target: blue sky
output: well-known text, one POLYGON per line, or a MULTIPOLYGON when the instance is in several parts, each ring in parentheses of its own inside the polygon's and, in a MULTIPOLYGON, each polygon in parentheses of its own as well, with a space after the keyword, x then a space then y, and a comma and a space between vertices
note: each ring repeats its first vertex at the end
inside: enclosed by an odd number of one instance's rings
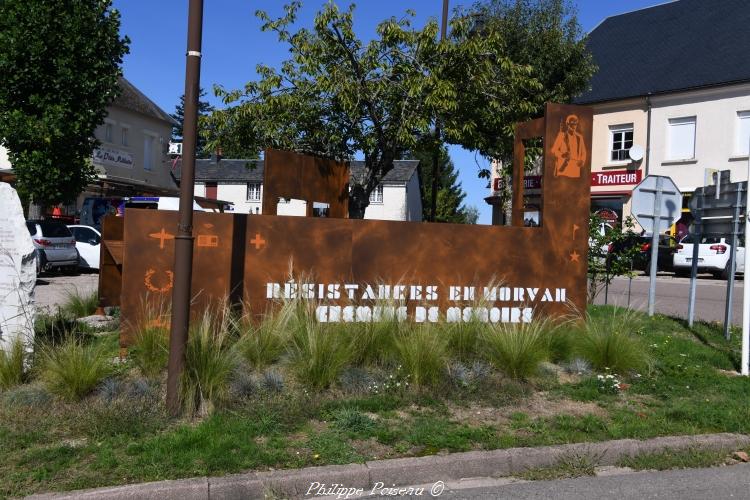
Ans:
MULTIPOLYGON (((122 14, 121 32, 131 38, 130 53, 124 59, 124 75, 167 112, 172 113, 184 90, 184 73, 188 0, 114 0, 114 5, 122 14)), ((275 66, 287 58, 287 46, 279 43, 272 34, 260 32, 260 22, 253 14, 258 9, 266 10, 271 16, 281 14, 284 2, 280 0, 204 0, 203 56, 201 74, 201 85, 209 91, 215 83, 230 89, 240 88, 248 81, 256 78, 255 67, 259 63, 275 66)), ((430 18, 440 18, 443 0, 362 0, 356 3, 355 28, 362 38, 370 37, 379 21, 392 16, 402 16, 408 7, 416 12, 415 24, 420 25, 430 18)), ((480 223, 490 224, 491 213, 483 198, 487 196, 486 181, 477 178, 478 165, 487 163, 477 155, 458 147, 451 147, 451 156, 460 173, 459 178, 467 194, 465 202, 480 209, 480 223)), ((606 17, 658 4, 660 0, 572 0, 578 9, 580 23, 586 31, 590 31, 606 17)), ((298 24, 310 26, 315 13, 325 2, 321 0, 305 0, 298 24)), ((459 5, 471 3, 464 0, 451 0, 451 9, 459 5)), ((348 5, 349 1, 339 0, 339 6, 348 5)))

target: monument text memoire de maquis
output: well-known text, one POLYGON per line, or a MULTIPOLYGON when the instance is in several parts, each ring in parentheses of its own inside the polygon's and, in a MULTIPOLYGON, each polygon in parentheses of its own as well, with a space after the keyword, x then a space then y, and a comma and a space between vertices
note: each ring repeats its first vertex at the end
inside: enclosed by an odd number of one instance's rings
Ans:
MULTIPOLYGON (((544 117, 516 125, 513 173, 513 217, 512 226, 487 226, 348 219, 348 165, 340 162, 274 150, 265 151, 263 215, 195 213, 192 291, 194 314, 219 301, 229 300, 260 315, 284 299, 310 300, 319 322, 368 321, 389 313, 414 321, 462 321, 476 316, 489 322, 527 322, 541 315, 567 315, 585 310, 592 117, 590 108, 547 103, 544 117), (544 137, 543 177, 539 227, 523 227, 524 140, 544 137), (287 217, 274 215, 279 198, 306 200, 309 217, 287 217), (329 204, 328 218, 312 217, 313 202, 329 204)), ((109 217, 104 222, 100 283, 101 306, 121 306, 122 347, 131 345, 138 327, 146 322, 169 322, 169 314, 149 318, 147 311, 166 310, 173 286, 174 238, 178 220, 176 212, 128 209, 123 218, 109 217)))
POLYGON ((9 184, 0 182, 0 350, 8 350, 17 339, 22 341, 29 348, 33 342, 35 309, 33 301, 36 278, 36 262, 35 249, 26 225, 21 203, 17 193, 9 184))

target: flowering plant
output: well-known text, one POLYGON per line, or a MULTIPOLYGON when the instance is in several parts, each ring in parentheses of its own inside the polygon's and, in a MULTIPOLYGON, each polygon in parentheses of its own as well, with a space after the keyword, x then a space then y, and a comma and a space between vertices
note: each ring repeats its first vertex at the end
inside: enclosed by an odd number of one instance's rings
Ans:
POLYGON ((607 374, 605 375, 597 375, 598 385, 598 389, 600 393, 607 394, 618 394, 626 388, 620 381, 617 375, 613 374, 607 374))
POLYGON ((408 379, 408 375, 404 374, 400 364, 396 369, 395 374, 390 374, 381 381, 370 383, 367 388, 368 392, 375 394, 379 394, 403 390, 409 387, 408 379))

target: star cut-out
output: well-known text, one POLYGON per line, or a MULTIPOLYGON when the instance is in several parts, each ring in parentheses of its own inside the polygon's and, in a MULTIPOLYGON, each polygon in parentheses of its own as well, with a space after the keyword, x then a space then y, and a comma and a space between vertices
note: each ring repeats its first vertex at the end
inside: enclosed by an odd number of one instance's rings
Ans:
POLYGON ((578 254, 575 250, 571 253, 570 254, 570 262, 580 262, 580 254, 578 254))

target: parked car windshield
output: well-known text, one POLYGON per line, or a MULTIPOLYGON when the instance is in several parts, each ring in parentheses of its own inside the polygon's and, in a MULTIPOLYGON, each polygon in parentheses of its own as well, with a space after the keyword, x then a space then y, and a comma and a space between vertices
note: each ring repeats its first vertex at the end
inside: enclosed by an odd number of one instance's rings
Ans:
MULTIPOLYGON (((722 238, 718 237, 713 237, 703 236, 701 239, 700 244, 712 244, 721 243, 722 238)), ((696 239, 696 235, 689 235, 681 240, 681 243, 689 244, 693 244, 696 239)))
POLYGON ((68 228, 64 224, 57 222, 43 221, 38 223, 42 231, 42 236, 50 238, 57 238, 72 237, 72 235, 68 228))

